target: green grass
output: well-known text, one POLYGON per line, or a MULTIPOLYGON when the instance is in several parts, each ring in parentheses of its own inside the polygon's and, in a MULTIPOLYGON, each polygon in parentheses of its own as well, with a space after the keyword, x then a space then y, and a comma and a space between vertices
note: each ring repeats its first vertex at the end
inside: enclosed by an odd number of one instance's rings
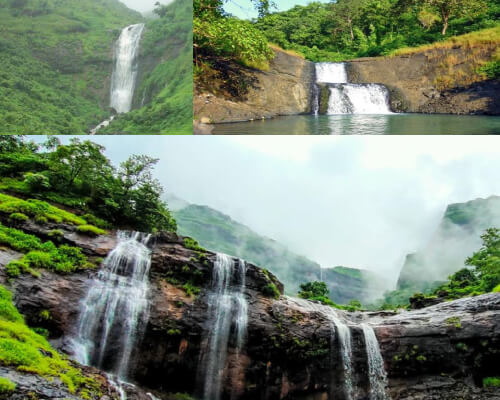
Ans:
POLYGON ((5 394, 14 392, 16 388, 16 384, 15 384, 7 378, 3 377, 0 377, 0 394, 5 394))
MULTIPOLYGON (((71 366, 67 360, 52 348, 46 339, 29 328, 25 323, 23 318, 12 303, 12 295, 6 288, 0 285, 0 364, 14 367, 20 371, 33 373, 49 379, 56 377, 61 379, 71 393, 78 393, 82 396, 88 396, 91 391, 98 391, 97 383, 83 375, 80 370, 71 366)), ((6 388, 15 389, 3 379, 0 383, 0 391, 6 388)))
POLYGON ((81 251, 79 248, 66 245, 62 245, 57 247, 50 241, 42 243, 40 239, 33 235, 27 234, 15 228, 10 228, 0 224, 0 243, 25 254, 21 259, 12 261, 7 264, 5 268, 8 275, 12 278, 18 277, 21 273, 30 273, 37 277, 39 274, 36 269, 45 269, 54 271, 58 273, 69 273, 83 269, 90 269, 95 267, 81 251))
POLYGON ((500 284, 496 286, 492 291, 492 292, 496 293, 500 293, 500 284))
POLYGON ((500 387, 500 377, 487 377, 483 379, 483 387, 492 388, 496 388, 500 387))
POLYGON ((27 216, 33 218, 39 222, 45 220, 57 223, 65 223, 79 226, 78 231, 84 233, 91 233, 96 235, 105 234, 106 231, 89 224, 85 219, 72 213, 51 205, 45 201, 33 199, 24 200, 16 197, 0 193, 0 213, 9 214, 12 219, 14 214, 17 221, 23 220, 27 216))

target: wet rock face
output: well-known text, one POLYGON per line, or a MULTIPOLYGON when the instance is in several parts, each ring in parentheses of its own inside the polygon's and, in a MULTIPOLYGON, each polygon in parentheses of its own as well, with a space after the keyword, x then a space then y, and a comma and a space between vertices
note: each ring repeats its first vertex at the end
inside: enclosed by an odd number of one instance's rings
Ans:
MULTIPOLYGON (((500 294, 488 294, 397 314, 388 312, 368 313, 348 313, 340 311, 336 314, 351 328, 354 399, 369 399, 368 367, 364 336, 359 323, 368 323, 373 326, 379 341, 389 380, 389 391, 393 399, 434 399, 438 400, 473 399, 499 399, 495 391, 482 388, 482 378, 489 376, 500 376, 500 294)), ((261 289, 272 281, 282 293, 283 288, 276 278, 251 264, 247 264, 245 295, 248 305, 248 328, 245 345, 238 353, 234 335, 229 338, 227 357, 222 380, 222 400, 291 399, 324 400, 331 398, 344 400, 343 367, 338 336, 332 333, 331 324, 322 313, 313 311, 284 296, 277 300, 265 295, 261 289)), ((209 297, 216 254, 187 248, 183 238, 173 234, 160 233, 153 238, 149 296, 150 302, 148 323, 142 337, 136 342, 129 373, 130 380, 165 400, 165 393, 186 392, 201 397, 206 369, 206 356, 210 345, 207 339, 213 327, 209 317, 209 297)), ((24 274, 14 281, 15 302, 31 325, 45 327, 50 330, 52 343, 61 350, 69 350, 67 339, 73 332, 78 317, 80 300, 85 296, 92 272, 65 275, 43 272, 39 279, 24 274), (50 320, 41 321, 39 313, 44 310, 50 311, 50 320)), ((95 246, 94 253, 104 253, 109 239, 103 239, 103 247, 88 243, 87 249, 95 246)))
POLYGON ((280 115, 293 115, 311 112, 312 95, 311 90, 314 77, 314 64, 301 58, 279 50, 275 50, 275 58, 270 61, 270 70, 262 71, 250 69, 244 69, 238 73, 252 84, 248 84, 248 91, 243 99, 213 95, 212 91, 219 93, 224 89, 212 87, 207 90, 197 89, 194 98, 194 114, 196 119, 200 120, 204 119, 212 123, 235 122, 269 118, 280 115))

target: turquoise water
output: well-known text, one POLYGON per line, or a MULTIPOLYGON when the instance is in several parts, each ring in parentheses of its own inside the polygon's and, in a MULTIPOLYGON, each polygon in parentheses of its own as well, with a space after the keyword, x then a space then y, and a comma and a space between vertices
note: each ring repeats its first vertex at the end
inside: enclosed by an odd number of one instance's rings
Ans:
POLYGON ((386 134, 414 135, 419 134, 500 134, 500 117, 494 116, 473 116, 410 114, 368 115, 322 115, 318 116, 306 115, 279 117, 273 119, 248 122, 220 124, 216 125, 213 134, 308 134, 328 135, 375 134, 381 135, 386 134))

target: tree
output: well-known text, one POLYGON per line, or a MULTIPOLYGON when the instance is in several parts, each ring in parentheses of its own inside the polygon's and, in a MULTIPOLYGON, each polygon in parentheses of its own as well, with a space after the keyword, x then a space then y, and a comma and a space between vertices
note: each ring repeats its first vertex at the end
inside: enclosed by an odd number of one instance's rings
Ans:
POLYGON ((320 297, 325 297, 327 298, 329 294, 329 290, 325 282, 319 281, 314 281, 312 282, 308 282, 300 285, 299 297, 307 299, 312 299, 320 297))
POLYGON ((483 243, 482 247, 465 261, 467 265, 475 267, 481 282, 482 289, 487 292, 493 290, 496 286, 500 284, 500 229, 494 228, 490 228, 481 236, 483 243))
POLYGON ((473 17, 480 13, 482 9, 487 8, 487 6, 484 0, 421 0, 421 5, 434 8, 440 14, 442 25, 442 35, 446 35, 450 18, 457 17, 473 17))
POLYGON ((350 37, 351 42, 355 40, 354 29, 354 24, 361 14, 363 4, 363 0, 339 0, 334 4, 333 11, 333 17, 337 22, 337 26, 342 30, 348 29, 350 37))

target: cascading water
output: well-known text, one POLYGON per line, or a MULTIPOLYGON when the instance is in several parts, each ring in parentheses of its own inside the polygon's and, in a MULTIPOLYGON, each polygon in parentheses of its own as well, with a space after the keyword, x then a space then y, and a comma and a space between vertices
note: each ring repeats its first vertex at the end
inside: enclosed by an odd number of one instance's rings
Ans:
POLYGON ((116 44, 115 53, 115 65, 112 77, 111 94, 111 101, 110 106, 115 109, 118 113, 125 113, 130 111, 134 92, 137 72, 137 56, 139 49, 139 44, 144 26, 144 24, 134 24, 123 29, 116 44))
POLYGON ((388 398, 385 389, 387 385, 387 375, 384 366, 384 362, 381 354, 379 345, 373 328, 367 324, 361 324, 363 331, 365 340, 369 371, 370 393, 370 400, 387 400, 388 398))
MULTIPOLYGON (((115 60, 114 67, 111 79, 110 106, 118 113, 125 113, 130 111, 135 90, 138 65, 137 57, 139 52, 139 46, 142 34, 144 28, 144 24, 136 24, 125 27, 122 31, 115 45, 115 60)), ((112 116, 89 131, 90 135, 95 135, 100 129, 109 125, 113 120, 115 116, 112 116)))
POLYGON ((235 265, 234 259, 225 254, 218 253, 214 264, 212 280, 212 288, 209 297, 210 336, 208 340, 209 346, 205 372, 204 391, 203 396, 204 400, 219 400, 221 395, 221 388, 232 324, 234 323, 235 331, 236 346, 238 353, 243 346, 246 335, 247 325, 247 302, 244 294, 245 288, 246 264, 240 259, 236 277, 239 284, 236 288, 232 284, 235 265))
POLYGON ((72 341, 74 355, 77 361, 83 364, 97 367, 112 374, 112 379, 123 400, 126 396, 118 383, 126 379, 133 347, 147 321, 148 315, 148 301, 149 283, 148 278, 151 261, 151 251, 147 246, 150 236, 137 232, 126 232, 120 231, 118 235, 118 241, 116 246, 108 255, 103 263, 103 267, 93 279, 89 286, 89 290, 81 305, 81 310, 76 334, 72 341), (115 376, 118 382, 114 382, 115 376))
MULTIPOLYGON (((316 81, 316 87, 319 84, 326 85, 330 92, 328 103, 327 114, 331 115, 340 114, 390 114, 389 97, 389 92, 385 86, 377 84, 356 84, 348 83, 348 77, 345 63, 328 63, 324 62, 315 64, 316 81)), ((319 103, 315 110, 319 109, 319 103)), ((315 90, 319 93, 319 88, 315 90)))

